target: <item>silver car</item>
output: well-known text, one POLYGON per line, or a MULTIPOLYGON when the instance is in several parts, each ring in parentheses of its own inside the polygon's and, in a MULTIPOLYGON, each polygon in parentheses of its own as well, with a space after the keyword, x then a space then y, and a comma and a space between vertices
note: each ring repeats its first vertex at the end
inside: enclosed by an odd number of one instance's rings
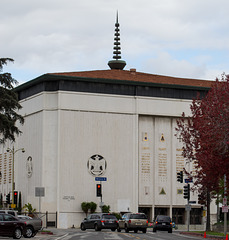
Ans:
POLYGON ((125 229, 125 232, 133 231, 136 233, 139 231, 143 231, 141 232, 146 233, 148 225, 148 221, 147 216, 143 213, 127 213, 123 215, 121 220, 118 221, 118 226, 117 231, 120 232, 121 232, 122 229, 125 229))

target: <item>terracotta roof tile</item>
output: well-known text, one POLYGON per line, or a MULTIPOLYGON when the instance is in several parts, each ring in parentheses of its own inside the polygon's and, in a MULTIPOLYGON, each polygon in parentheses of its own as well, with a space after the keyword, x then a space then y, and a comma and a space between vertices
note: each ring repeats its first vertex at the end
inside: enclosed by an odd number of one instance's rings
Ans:
POLYGON ((195 86, 200 87, 211 87, 213 81, 182 78, 166 76, 160 75, 150 74, 139 72, 133 71, 135 70, 130 71, 126 70, 116 70, 112 69, 114 70, 98 70, 92 71, 70 72, 54 73, 50 73, 48 74, 54 75, 58 75, 76 77, 90 78, 103 79, 109 79, 127 81, 145 82, 150 83, 168 84, 173 85, 195 86))

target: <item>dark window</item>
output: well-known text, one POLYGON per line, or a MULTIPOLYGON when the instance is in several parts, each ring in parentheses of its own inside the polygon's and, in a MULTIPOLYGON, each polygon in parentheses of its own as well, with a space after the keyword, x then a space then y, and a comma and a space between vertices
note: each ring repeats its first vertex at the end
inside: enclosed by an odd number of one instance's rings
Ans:
POLYGON ((144 214, 131 214, 130 219, 147 219, 146 215, 144 214))
POLYGON ((113 215, 103 215, 103 219, 115 219, 117 218, 113 215))
POLYGON ((172 221, 176 223, 174 224, 185 224, 185 209, 183 208, 173 208, 172 211, 172 221))
POLYGON ((162 221, 171 222, 171 221, 170 217, 166 216, 158 216, 157 219, 157 221, 162 221))
POLYGON ((15 216, 15 212, 13 211, 8 211, 8 214, 15 216))
POLYGON ((202 210, 199 208, 193 208, 192 210, 191 208, 190 215, 190 224, 201 224, 201 220, 202 210))
POLYGON ((11 215, 4 215, 4 220, 7 221, 15 221, 15 218, 11 215))
POLYGON ((155 208, 154 213, 155 211, 155 218, 159 215, 169 215, 169 213, 168 208, 155 208))

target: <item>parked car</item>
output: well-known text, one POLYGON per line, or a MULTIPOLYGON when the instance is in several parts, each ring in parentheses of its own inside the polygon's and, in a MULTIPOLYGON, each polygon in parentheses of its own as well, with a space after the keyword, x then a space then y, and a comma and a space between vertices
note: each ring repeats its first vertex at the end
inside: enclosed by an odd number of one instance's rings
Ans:
POLYGON ((17 217, 18 213, 17 215, 17 211, 13 210, 2 210, 1 208, 0 213, 0 214, 3 213, 9 214, 14 216, 17 217))
POLYGON ((39 218, 33 218, 28 216, 22 215, 18 215, 17 218, 26 223, 26 232, 24 236, 24 237, 29 238, 34 237, 37 233, 38 231, 42 229, 42 220, 39 218))
POLYGON ((158 215, 155 220, 153 227, 153 232, 156 232, 157 230, 168 231, 170 233, 172 233, 172 229, 173 225, 170 217, 169 216, 159 215, 158 215))
POLYGON ((81 230, 84 231, 87 229, 95 229, 95 231, 101 231, 101 229, 110 229, 113 231, 115 231, 116 230, 118 225, 118 221, 116 217, 114 215, 107 213, 96 213, 88 215, 88 217, 84 219, 80 226, 81 230))
POLYGON ((0 236, 3 236, 12 237, 15 239, 20 239, 26 232, 26 223, 25 223, 21 221, 17 218, 9 214, 1 213, 0 216, 0 236))
POLYGON ((117 231, 120 232, 121 232, 121 229, 125 229, 125 232, 128 232, 132 230, 136 233, 139 231, 141 231, 144 233, 146 233, 148 225, 148 223, 147 216, 143 213, 127 213, 123 215, 121 220, 118 221, 118 226, 117 231))

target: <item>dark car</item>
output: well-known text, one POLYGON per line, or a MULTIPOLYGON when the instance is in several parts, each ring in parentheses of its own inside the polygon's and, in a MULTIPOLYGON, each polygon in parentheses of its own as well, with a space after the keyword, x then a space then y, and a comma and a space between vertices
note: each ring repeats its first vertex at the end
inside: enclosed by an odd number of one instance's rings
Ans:
POLYGON ((12 237, 15 239, 20 239, 26 232, 26 224, 15 217, 9 214, 5 214, 4 213, 0 214, 0 236, 3 236, 12 237))
POLYGON ((170 233, 172 233, 172 227, 173 227, 171 219, 169 216, 159 215, 158 215, 155 220, 153 227, 153 232, 156 232, 157 230, 168 231, 170 233))
POLYGON ((22 215, 18 215, 17 218, 22 221, 26 223, 26 235, 25 233, 24 237, 29 238, 34 237, 37 233, 38 231, 42 229, 42 220, 39 218, 33 218, 28 216, 22 215))
POLYGON ((121 232, 121 229, 125 229, 125 232, 133 231, 136 233, 139 231, 143 231, 141 232, 146 233, 148 225, 148 221, 147 216, 143 213, 127 213, 123 215, 121 220, 118 221, 118 226, 117 231, 120 232, 121 232))
POLYGON ((107 213, 96 213, 88 215, 88 217, 84 219, 80 226, 81 230, 84 231, 87 229, 95 229, 95 231, 101 231, 101 229, 110 229, 113 231, 115 231, 116 230, 118 225, 118 221, 116 217, 114 215, 107 213))

